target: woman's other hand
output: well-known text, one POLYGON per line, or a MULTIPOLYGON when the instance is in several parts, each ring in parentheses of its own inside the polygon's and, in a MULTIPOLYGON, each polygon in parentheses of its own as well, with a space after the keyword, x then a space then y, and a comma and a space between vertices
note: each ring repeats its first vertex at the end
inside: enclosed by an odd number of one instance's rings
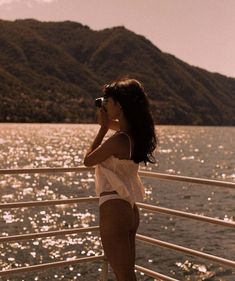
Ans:
POLYGON ((109 120, 107 112, 103 109, 105 108, 100 108, 98 112, 98 120, 97 120, 99 125, 100 125, 102 129, 104 129, 108 130, 109 128, 109 126, 110 120, 109 120))

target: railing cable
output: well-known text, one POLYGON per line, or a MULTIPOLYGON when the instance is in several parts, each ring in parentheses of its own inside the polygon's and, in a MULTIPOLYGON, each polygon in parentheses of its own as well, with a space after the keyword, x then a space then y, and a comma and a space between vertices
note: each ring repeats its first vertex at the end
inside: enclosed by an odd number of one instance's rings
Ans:
POLYGON ((189 213, 173 209, 164 208, 162 207, 158 207, 153 205, 141 203, 137 203, 137 206, 144 209, 160 213, 176 216, 188 218, 196 220, 210 223, 219 225, 223 225, 223 226, 235 228, 235 222, 226 221, 218 219, 200 215, 189 213))
POLYGON ((0 209, 22 208, 29 207, 35 207, 44 206, 57 205, 74 204, 87 202, 89 203, 98 202, 99 198, 97 197, 84 197, 82 198, 63 199, 51 200, 33 201, 22 202, 4 203, 0 204, 0 209))
POLYGON ((64 266, 75 265, 79 263, 87 262, 102 261, 104 260, 104 255, 97 255, 99 256, 85 257, 72 260, 63 261, 48 263, 40 264, 24 267, 17 268, 13 269, 0 271, 0 276, 6 276, 10 274, 14 274, 31 272, 36 271, 43 270, 51 268, 61 267, 64 266))
POLYGON ((200 257, 217 263, 227 266, 235 268, 235 261, 230 260, 216 256, 205 253, 191 249, 177 245, 173 244, 163 241, 159 240, 149 237, 143 235, 137 234, 136 237, 138 240, 143 241, 150 244, 155 245, 166 248, 171 249, 185 253, 191 255, 200 257))
POLYGON ((209 185, 214 186, 231 188, 235 188, 235 183, 231 182, 214 180, 199 178, 182 176, 159 173, 144 171, 140 170, 139 173, 140 176, 151 178, 155 178, 160 180, 179 181, 183 182, 194 183, 202 185, 209 185))
MULTIPOLYGON (((199 184, 202 185, 208 185, 226 187, 231 188, 235 188, 235 183, 231 182, 214 180, 199 178, 182 176, 176 175, 172 175, 161 173, 152 172, 146 171, 140 169, 138 173, 139 173, 139 175, 144 177, 155 178, 161 180, 179 181, 199 184)), ((79 166, 78 167, 66 168, 39 168, 17 169, 0 169, 0 174, 4 175, 15 174, 43 173, 47 173, 78 172, 93 171, 95 167, 91 167, 79 166)))
POLYGON ((179 281, 179 280, 172 278, 151 270, 141 266, 137 265, 135 265, 135 269, 138 271, 143 273, 150 277, 157 278, 164 281, 179 281))
POLYGON ((49 231, 36 233, 24 234, 16 235, 12 236, 0 237, 0 243, 10 242, 21 241, 19 240, 35 239, 47 237, 75 234, 85 232, 89 232, 98 231, 99 229, 99 227, 98 226, 94 226, 92 227, 80 228, 76 228, 63 230, 49 231))

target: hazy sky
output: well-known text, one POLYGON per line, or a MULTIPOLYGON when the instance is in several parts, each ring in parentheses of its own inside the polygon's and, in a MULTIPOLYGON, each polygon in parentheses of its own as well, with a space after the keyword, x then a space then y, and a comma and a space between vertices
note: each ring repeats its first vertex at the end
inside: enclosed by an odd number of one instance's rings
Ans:
POLYGON ((168 52, 189 63, 206 69, 210 71, 217 72, 235 78, 235 0, 0 0, 0 18, 12 20, 23 18, 33 18, 44 21, 57 21, 70 20, 79 22, 92 28, 92 29, 99 30, 104 28, 123 25, 138 34, 143 35, 164 52, 168 52))

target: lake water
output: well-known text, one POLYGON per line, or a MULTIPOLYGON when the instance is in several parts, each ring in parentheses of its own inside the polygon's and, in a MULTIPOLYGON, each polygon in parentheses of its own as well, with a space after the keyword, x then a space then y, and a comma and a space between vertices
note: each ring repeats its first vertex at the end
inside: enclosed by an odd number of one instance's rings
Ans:
MULTIPOLYGON (((165 173, 235 182, 235 128, 230 127, 156 126, 159 139, 159 144, 156 154, 157 162, 146 167, 141 164, 141 169, 165 173)), ((98 129, 98 125, 30 124, 0 124, 0 158, 1 168, 72 167, 82 165, 84 153, 98 129)), ((138 233, 219 256, 235 261, 235 231, 230 228, 140 210, 141 214, 141 223, 138 233)), ((146 202, 160 206, 215 217, 226 220, 235 221, 235 189, 233 189, 142 178, 146 188, 146 202)), ((69 198, 95 195, 94 186, 94 175, 90 172, 82 173, 68 173, 5 175, 0 176, 0 188, 1 202, 15 202, 31 200, 44 200, 69 198)), ((1 251, 0 256, 1 269, 7 269, 35 264, 93 255, 102 253, 99 236, 95 232, 87 235, 81 234, 0 244, 1 251)), ((0 228, 1 236, 69 228, 93 226, 98 224, 98 204, 84 204, 79 204, 48 207, 13 209, 0 211, 0 228)), ((228 268, 217 265, 204 260, 161 248, 137 242, 137 255, 136 264, 141 265, 180 280, 190 280, 235 281, 235 272, 228 268)), ((17 281, 30 280, 82 280, 97 281, 100 273, 101 263, 85 264, 16 276, 0 279, 17 281)), ((138 274, 138 280, 153 280, 152 278, 138 274)), ((111 272, 109 280, 114 280, 111 272)))

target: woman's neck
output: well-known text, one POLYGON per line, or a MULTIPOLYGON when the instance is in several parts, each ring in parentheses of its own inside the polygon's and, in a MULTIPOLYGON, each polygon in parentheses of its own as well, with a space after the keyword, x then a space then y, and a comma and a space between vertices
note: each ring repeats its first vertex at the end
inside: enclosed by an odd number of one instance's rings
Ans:
POLYGON ((128 124, 126 120, 122 115, 119 120, 120 130, 120 131, 127 132, 128 134, 129 130, 128 124))

